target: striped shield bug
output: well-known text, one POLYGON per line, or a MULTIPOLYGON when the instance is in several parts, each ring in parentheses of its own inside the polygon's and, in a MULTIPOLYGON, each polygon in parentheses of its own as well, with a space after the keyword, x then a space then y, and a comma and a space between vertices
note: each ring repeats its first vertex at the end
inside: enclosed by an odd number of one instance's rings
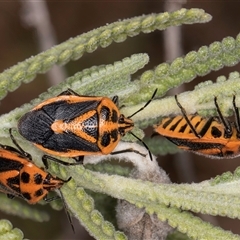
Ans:
MULTIPOLYGON (((131 132, 134 126, 134 122, 130 118, 141 111, 149 104, 156 94, 157 89, 150 100, 140 109, 129 117, 126 117, 120 113, 117 106, 118 102, 118 97, 114 95, 113 99, 105 97, 81 96, 76 93, 73 90, 69 89, 56 97, 51 98, 39 104, 30 111, 21 117, 18 123, 18 129, 20 134, 29 141, 33 143, 39 148, 49 154, 64 157, 73 157, 82 160, 85 155, 115 154, 114 150, 123 135, 129 132, 141 141, 138 137, 131 132)), ((126 149, 126 151, 134 151, 131 149, 126 149)))
POLYGON ((193 115, 187 115, 186 111, 179 102, 176 95, 175 97, 176 103, 181 110, 182 114, 177 116, 164 118, 160 125, 153 127, 155 128, 155 132, 165 137, 172 142, 182 149, 191 151, 198 154, 206 156, 212 158, 232 158, 236 157, 240 155, 240 124, 239 111, 235 101, 235 96, 233 96, 233 101, 232 101, 235 118, 235 122, 231 122, 225 118, 220 110, 216 97, 214 98, 214 102, 218 115, 217 117, 213 117, 205 118, 197 114, 193 115))

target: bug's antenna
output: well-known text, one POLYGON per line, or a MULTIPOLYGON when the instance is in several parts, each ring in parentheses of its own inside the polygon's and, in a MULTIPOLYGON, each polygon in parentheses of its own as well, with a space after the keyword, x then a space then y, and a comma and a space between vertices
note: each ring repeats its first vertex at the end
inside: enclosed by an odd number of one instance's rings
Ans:
POLYGON ((130 134, 134 136, 137 140, 141 142, 148 151, 151 162, 153 160, 152 155, 152 154, 149 149, 145 142, 134 134, 133 132, 129 132, 130 134))
POLYGON ((64 198, 61 190, 59 189, 60 194, 62 199, 63 204, 67 217, 72 229, 74 234, 75 234, 75 230, 72 222, 72 219, 68 210, 66 202, 64 198))
POLYGON ((152 101, 156 94, 158 89, 155 89, 155 90, 151 98, 152 99, 149 99, 147 103, 141 108, 131 115, 126 118, 131 118, 135 115, 141 111, 146 107, 148 106, 146 105, 150 105, 148 104, 152 101))
MULTIPOLYGON (((157 90, 156 88, 151 98, 147 101, 143 107, 139 109, 134 113, 126 118, 130 119, 131 118, 138 113, 148 106, 155 96, 157 92, 158 88, 157 90)), ((135 133, 130 132, 128 132, 132 135, 139 141, 143 144, 146 149, 148 150, 151 161, 153 160, 152 155, 152 154, 149 149, 145 142, 134 134, 135 133)))

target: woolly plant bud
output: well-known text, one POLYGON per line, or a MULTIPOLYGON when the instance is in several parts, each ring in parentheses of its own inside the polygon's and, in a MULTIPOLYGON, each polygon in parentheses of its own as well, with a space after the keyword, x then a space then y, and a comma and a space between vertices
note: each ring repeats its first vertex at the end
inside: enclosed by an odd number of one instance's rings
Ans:
MULTIPOLYGON (((138 204, 139 208, 135 205, 128 202, 124 200, 119 200, 116 208, 117 214, 117 221, 119 229, 123 230, 130 240, 139 239, 157 240, 162 239, 166 239, 167 235, 174 229, 166 223, 168 222, 163 222, 159 220, 156 214, 150 214, 146 213, 145 209, 140 206, 142 204, 138 204)), ((157 167, 152 169, 151 171, 145 172, 139 172, 138 169, 134 169, 132 173, 131 172, 131 177, 139 179, 146 180, 158 183, 170 183, 170 179, 163 170, 157 167)), ((146 192, 146 198, 154 198, 154 196, 149 196, 146 192)))

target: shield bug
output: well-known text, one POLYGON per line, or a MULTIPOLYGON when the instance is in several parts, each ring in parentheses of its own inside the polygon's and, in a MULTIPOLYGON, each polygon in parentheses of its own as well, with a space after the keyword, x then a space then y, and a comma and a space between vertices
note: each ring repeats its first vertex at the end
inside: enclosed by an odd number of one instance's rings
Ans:
MULTIPOLYGON (((56 97, 51 98, 39 104, 30 111, 21 117, 18 123, 18 129, 20 134, 29 141, 42 150, 49 154, 64 157, 70 157, 82 159, 85 155, 112 154, 117 154, 113 151, 122 137, 133 129, 134 123, 130 118, 144 109, 151 101, 155 95, 157 90, 156 89, 151 99, 140 109, 129 117, 125 117, 119 110, 117 106, 118 102, 118 97, 114 95, 113 99, 105 97, 81 96, 76 93, 73 90, 69 89, 56 97)), ((126 151, 134 151, 131 149, 126 149, 126 151)), ((139 140, 133 133, 130 134, 134 135, 139 140)))
POLYGON ((161 124, 155 127, 155 132, 165 137, 172 142, 182 149, 191 151, 198 154, 206 156, 212 158, 232 158, 236 157, 240 155, 240 124, 239 111, 235 101, 235 96, 233 96, 233 102, 232 100, 234 114, 235 116, 235 121, 231 122, 223 116, 218 105, 216 96, 214 99, 214 102, 218 115, 217 117, 213 117, 205 118, 197 114, 193 115, 187 115, 186 111, 179 102, 176 95, 175 97, 176 103, 181 110, 182 114, 177 116, 165 118, 162 120, 161 124))

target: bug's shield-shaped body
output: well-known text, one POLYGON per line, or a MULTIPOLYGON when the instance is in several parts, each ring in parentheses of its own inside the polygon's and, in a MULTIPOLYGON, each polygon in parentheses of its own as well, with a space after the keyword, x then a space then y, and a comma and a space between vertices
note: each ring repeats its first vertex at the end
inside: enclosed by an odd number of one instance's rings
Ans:
POLYGON ((80 96, 71 92, 65 95, 65 92, 58 96, 50 99, 38 105, 31 111, 25 114, 20 120, 18 126, 20 134, 28 140, 32 142, 39 148, 48 153, 64 157, 74 157, 87 155, 104 154, 108 154, 112 152, 120 140, 121 136, 132 129, 134 124, 132 120, 124 117, 119 111, 119 110, 115 103, 110 99, 106 97, 100 97, 80 96))

